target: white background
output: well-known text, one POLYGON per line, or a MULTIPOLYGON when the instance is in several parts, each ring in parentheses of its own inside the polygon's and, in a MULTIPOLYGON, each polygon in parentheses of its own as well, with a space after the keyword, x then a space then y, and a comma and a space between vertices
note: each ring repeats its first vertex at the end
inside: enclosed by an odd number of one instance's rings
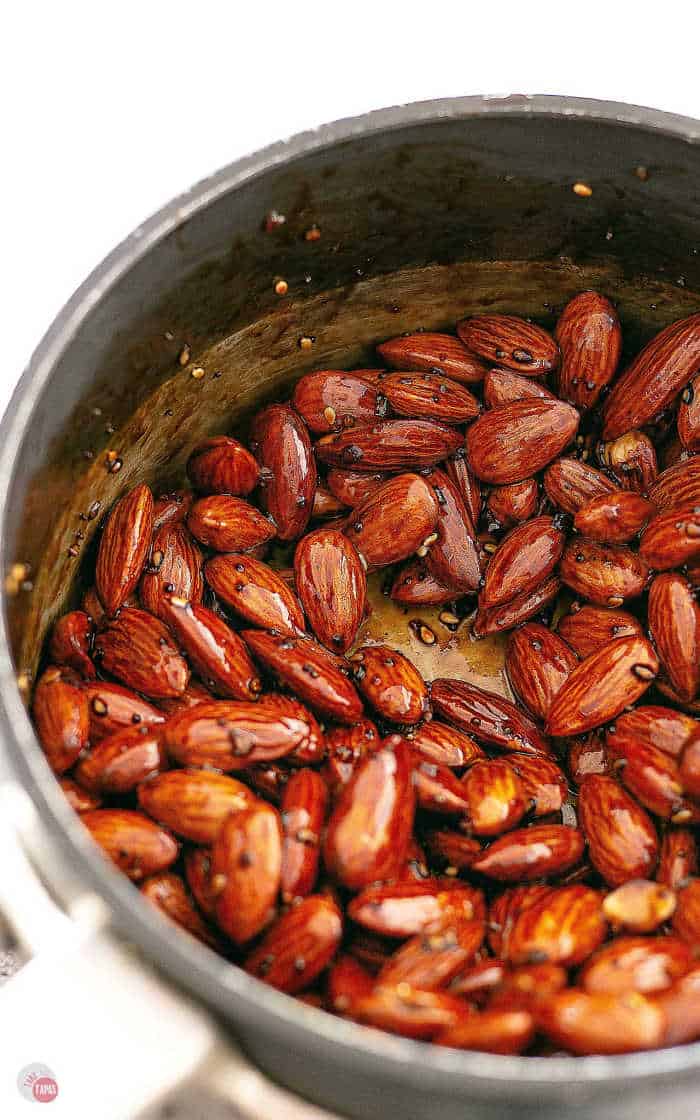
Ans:
POLYGON ((5 119, 0 182, 0 261, 1 309, 0 412, 36 343, 57 310, 102 256, 154 209, 219 166, 272 141, 332 119, 406 101, 473 93, 564 93, 619 100, 700 116, 697 47, 700 19, 691 0, 654 5, 626 0, 576 0, 522 3, 414 2, 307 0, 262 3, 161 0, 99 2, 21 0, 12 4, 1 35, 0 104, 5 119))

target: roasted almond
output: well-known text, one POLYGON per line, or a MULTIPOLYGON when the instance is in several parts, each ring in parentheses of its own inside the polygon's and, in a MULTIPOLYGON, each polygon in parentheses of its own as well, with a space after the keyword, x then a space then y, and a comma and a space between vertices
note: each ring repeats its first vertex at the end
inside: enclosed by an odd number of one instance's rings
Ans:
POLYGON ((334 529, 321 529, 305 535, 296 548, 294 561, 297 591, 311 628, 321 643, 343 654, 353 644, 364 615, 366 603, 366 579, 365 570, 356 549, 346 535, 334 529))
POLYGON ((529 1047, 535 1034, 536 1023, 531 1013, 523 1009, 498 1009, 494 1008, 481 1011, 471 1015, 462 1022, 446 1029, 433 1040, 440 1046, 506 1055, 519 1054, 529 1047))
POLYGON ((349 953, 344 953, 336 957, 328 973, 327 988, 330 1007, 336 1013, 354 1017, 354 1008, 358 1000, 371 994, 375 984, 374 976, 349 953))
POLYGON ((562 615, 557 625, 557 634, 582 658, 586 658, 614 639, 624 637, 643 636, 642 626, 634 616, 624 611, 576 603, 571 606, 570 613, 562 615))
POLYGON ((523 399, 554 399, 554 394, 538 381, 504 369, 492 369, 485 375, 483 388, 484 402, 488 408, 497 408, 523 399))
POLYGON ((677 905, 672 920, 672 926, 675 933, 696 948, 700 941, 700 879, 693 878, 686 884, 679 887, 677 894, 677 905))
POLYGON ((516 964, 548 962, 569 967, 579 964, 601 945, 608 933, 600 894, 586 886, 577 884, 551 889, 515 916, 508 938, 506 949, 507 959, 516 964))
POLYGON ((335 902, 328 896, 319 894, 304 899, 290 909, 278 919, 244 961, 244 969, 281 991, 294 994, 308 987, 330 963, 339 946, 343 930, 341 913, 335 902))
POLYGON ((545 755, 550 754, 549 744, 533 721, 513 704, 498 694, 492 693, 464 681, 442 678, 432 682, 431 701, 436 714, 463 731, 480 741, 503 750, 545 755))
POLYGON ((155 532, 147 564, 139 585, 139 599, 145 609, 165 621, 165 605, 172 595, 195 603, 201 603, 204 587, 202 573, 202 553, 185 525, 180 522, 170 522, 155 532))
POLYGON ((561 965, 545 961, 541 963, 525 964, 514 967, 504 976, 502 982, 490 993, 488 1001, 488 1010, 535 1010, 538 1002, 545 997, 566 987, 568 981, 567 970, 561 965))
POLYGON ((400 653, 385 646, 367 646, 354 653, 351 660, 355 668, 355 677, 359 690, 373 709, 384 719, 397 724, 414 724, 420 721, 428 709, 428 692, 424 681, 412 663, 400 653))
POLYGON ((550 893, 552 888, 544 884, 525 884, 519 886, 506 888, 490 901, 488 915, 488 940, 490 948, 497 957, 505 957, 509 950, 510 938, 514 924, 522 912, 550 893))
POLYGON ((212 844, 224 822, 230 813, 248 808, 256 801, 255 795, 242 783, 226 775, 210 770, 176 769, 159 774, 139 786, 138 797, 140 807, 150 817, 184 838, 198 844, 212 844))
POLYGON ((239 636, 208 608, 172 597, 165 608, 165 620, 208 689, 215 695, 230 699, 255 700, 262 690, 262 684, 244 643, 239 636))
POLYGON ((631 879, 647 877, 655 868, 659 851, 658 838, 653 823, 648 815, 612 777, 601 775, 589 775, 580 784, 578 807, 579 822, 588 843, 590 860, 609 885, 618 886, 631 879))
POLYGON ((390 594, 392 599, 402 604, 414 606, 443 604, 452 602, 460 595, 457 591, 441 582, 433 573, 429 571, 424 560, 418 559, 410 562, 399 571, 391 587, 390 594))
POLYGON ((140 812, 116 808, 112 809, 98 809, 82 813, 80 819, 105 854, 129 878, 137 882, 148 876, 168 869, 177 859, 179 852, 178 844, 167 830, 157 825, 140 812))
POLYGON ((696 841, 693 831, 687 828, 672 827, 665 830, 662 838, 660 856, 656 876, 657 881, 675 891, 686 884, 687 880, 697 874, 699 865, 696 841))
MULTIPOLYGON (((261 468, 260 502, 275 524, 279 538, 284 541, 294 540, 302 535, 311 516, 317 479, 317 470, 308 430, 294 409, 284 405, 271 405, 256 414, 251 425, 251 447, 261 468)), ((219 551, 238 551, 238 548, 223 549, 219 551)))
POLYGON ((34 692, 32 713, 37 733, 48 762, 54 772, 60 774, 70 769, 88 745, 90 719, 87 694, 66 677, 58 666, 49 666, 40 677, 34 692))
POLYGON ((579 414, 573 407, 557 400, 525 399, 485 412, 468 427, 466 438, 467 455, 470 468, 480 480, 497 485, 515 482, 531 477, 560 455, 575 437, 579 422, 579 414))
POLYGON ((588 774, 611 774, 613 770, 613 761, 607 749, 605 738, 600 732, 595 732, 569 740, 567 767, 570 777, 578 787, 588 774))
POLYGON ((163 494, 154 499, 153 520, 153 533, 157 532, 164 525, 185 520, 192 503, 193 497, 191 491, 179 490, 163 494))
POLYGON ((389 478, 388 473, 380 471, 369 473, 342 468, 332 468, 327 471, 326 483, 331 494, 345 506, 352 509, 359 505, 375 491, 389 478))
POLYGON ((614 761, 614 768, 619 771, 620 780, 633 796, 654 815, 666 819, 683 819, 686 809, 677 761, 667 754, 654 747, 641 743, 633 737, 618 732, 607 738, 608 749, 614 761))
POLYGON ((685 791, 696 800, 700 797, 700 737, 695 734, 684 748, 680 761, 679 773, 680 781, 685 791))
POLYGON ((187 518, 187 525, 191 533, 199 542, 220 552, 240 552, 255 548, 268 542, 276 535, 275 525, 249 503, 242 499, 224 494, 202 497, 192 505, 187 518))
POLYGON ((639 549, 641 558, 652 568, 658 570, 666 570, 682 566, 700 557, 700 506, 683 506, 664 511, 651 519, 641 535, 639 549))
POLYGON ((675 573, 664 573, 655 578, 650 587, 648 603, 648 623, 650 634, 658 652, 660 660, 673 687, 680 697, 686 700, 692 700, 700 688, 700 611, 690 585, 683 577, 675 573))
POLYGON ((413 779, 416 796, 417 807, 426 812, 452 816, 463 816, 469 809, 464 788, 458 777, 449 768, 418 758, 414 766, 413 779))
POLYGON ((113 617, 137 586, 144 565, 150 544, 153 524, 153 496, 147 485, 139 485, 123 496, 113 507, 101 536, 95 568, 95 583, 98 594, 108 616, 113 617))
POLYGON ((53 626, 47 655, 52 664, 71 668, 87 681, 95 678, 95 668, 90 655, 91 642, 94 629, 91 618, 84 611, 74 610, 60 617, 53 626))
POLYGON ((140 783, 159 772, 164 767, 164 753, 161 745, 158 725, 141 724, 126 728, 100 740, 80 761, 75 772, 76 778, 85 788, 103 793, 117 794, 131 792, 140 783))
POLYGON ((484 752, 471 737, 437 720, 433 719, 421 725, 410 740, 413 749, 422 759, 444 766, 457 768, 467 766, 474 762, 485 758, 484 752))
POLYGON ((527 479, 520 482, 494 487, 488 496, 487 503, 490 514, 502 525, 508 527, 512 525, 526 521, 535 516, 539 502, 539 487, 536 479, 527 479))
POLYGON ((546 758, 527 755, 520 755, 511 757, 510 764, 518 777, 525 796, 527 810, 536 818, 559 812, 568 795, 568 789, 566 775, 555 762, 546 758))
POLYGON ((371 570, 403 560, 422 547, 436 531, 439 513, 438 501, 433 488, 426 480, 415 474, 407 473, 390 478, 354 509, 345 528, 345 533, 371 570))
POLYGON ((579 983, 587 992, 603 992, 618 994, 631 991, 651 993, 669 988, 671 984, 690 969, 692 962, 690 949, 681 939, 669 936, 657 937, 620 936, 596 952, 586 963, 579 976, 579 983))
POLYGON ((581 734, 608 722, 641 697, 651 684, 658 672, 658 660, 652 646, 645 638, 627 637, 614 640, 586 658, 571 672, 554 699, 548 715, 545 727, 548 734, 556 736, 568 736, 581 734))
POLYGON ((348 916, 363 927, 384 936, 406 938, 440 927, 447 921, 482 921, 486 913, 482 892, 473 887, 443 879, 430 878, 419 882, 390 883, 367 886, 350 901, 348 908, 348 916))
POLYGON ((620 357, 622 343, 620 321, 610 301, 595 291, 584 291, 567 303, 557 323, 555 337, 560 349, 561 361, 558 377, 559 396, 579 408, 590 409, 597 402, 602 390, 614 377, 620 357))
POLYGON ((678 435, 684 448, 694 453, 700 450, 700 379, 696 376, 690 381, 683 391, 677 417, 677 423, 678 435))
POLYGON ((603 438, 613 439, 634 428, 638 428, 655 419, 672 401, 696 373, 700 359, 700 315, 695 315, 674 322, 654 337, 635 358, 615 384, 603 406, 603 438))
POLYGON ((614 493, 620 488, 602 472, 578 459, 564 457, 558 459, 546 469, 543 480, 544 488, 550 502, 564 512, 573 515, 580 509, 595 499, 614 493))
POLYGON ((435 531, 438 537, 428 548, 426 563, 428 570, 434 574, 440 582, 462 593, 476 590, 480 584, 481 572, 475 529, 458 488, 444 472, 436 469, 430 472, 426 477, 433 489, 437 502, 438 513, 435 531))
POLYGON ((482 506, 482 500, 480 483, 469 469, 466 460, 466 449, 462 447, 445 461, 444 466, 445 472, 457 488, 463 500, 471 521, 474 526, 478 524, 482 506))
POLYGON ((498 838, 489 845, 472 865, 474 871, 501 882, 524 882, 553 876, 567 870, 580 861, 584 848, 584 837, 578 829, 552 824, 539 824, 524 828, 517 829, 498 838))
POLYGON ((660 1045, 667 1047, 696 1040, 700 1034, 700 1002, 697 997, 700 992, 700 970, 696 967, 685 974, 670 988, 657 996, 654 1001, 664 1014, 664 1033, 660 1045))
POLYGON ((633 491, 622 490, 615 493, 598 497, 579 509, 574 518, 574 529, 584 537, 606 543, 624 543, 636 536, 650 517, 654 514, 655 508, 649 501, 633 491))
POLYGON ((692 456, 668 467, 660 474, 650 488, 648 497, 659 510, 663 511, 685 506, 700 504, 700 457, 692 456))
POLYGON ((576 655, 563 640, 546 627, 538 623, 530 622, 510 634, 506 651, 506 669, 511 686, 518 697, 535 718, 545 721, 555 697, 578 662, 576 655))
POLYGON ((608 729, 608 738, 613 745, 617 733, 628 736, 644 744, 661 750, 675 758, 680 756, 684 747, 689 740, 700 728, 699 722, 687 714, 667 707, 651 705, 638 707, 617 717, 614 729, 608 729))
POLYGON ((399 373, 386 375, 380 382, 381 390, 394 413, 401 416, 442 421, 448 424, 464 424, 475 418, 480 413, 480 406, 477 400, 463 385, 434 373, 399 373))
POLYGON ((251 623, 264 629, 275 629, 283 633, 293 633, 304 630, 304 616, 297 598, 280 575, 266 564, 250 556, 239 554, 214 556, 205 564, 204 573, 207 582, 219 599, 232 608, 237 614, 251 623))
POLYGON ((603 903, 603 910, 606 918, 615 930, 623 929, 631 933, 641 934, 653 932, 671 917, 676 907, 676 897, 674 891, 662 883, 644 879, 630 880, 618 887, 607 895, 603 903))
POLYGON ((347 513, 347 509, 330 491, 327 487, 317 482, 314 500, 312 515, 313 519, 318 520, 330 520, 347 513))
POLYGON ((394 471, 433 466, 455 452, 462 443, 462 435, 447 425, 433 420, 404 419, 378 422, 372 425, 361 425, 335 434, 322 437, 315 445, 316 455, 320 461, 336 467, 345 467, 372 472, 377 470, 394 471))
POLYGON ((198 907, 207 919, 215 922, 215 898, 211 885, 211 849, 202 847, 189 848, 184 854, 184 867, 187 884, 198 907))
POLYGON ((360 998, 354 1004, 353 1017, 366 1024, 414 1039, 428 1040, 471 1017, 472 1011, 466 1001, 447 992, 422 991, 406 985, 391 986, 380 985, 375 987, 370 995, 360 998))
POLYGON ((658 470, 655 448, 649 437, 644 432, 632 430, 614 440, 598 445, 598 457, 601 463, 609 469, 620 486, 627 491, 647 493, 655 480, 658 470))
POLYGON ((560 355, 557 343, 546 331, 532 323, 513 315, 494 314, 474 316, 457 323, 457 332, 460 339, 468 349, 489 364, 535 377, 544 375, 558 367, 560 355))
POLYGON ((283 835, 281 883, 282 900, 286 902, 298 897, 307 896, 314 888, 319 866, 321 838, 328 802, 328 788, 322 777, 315 771, 309 768, 302 768, 292 774, 285 787, 281 802, 283 835))
POLYGON ((473 834, 486 837, 497 836, 511 828, 520 821, 526 811, 527 803, 524 789, 514 766, 503 758, 473 762, 462 781, 463 796, 466 802, 466 823, 473 834))
POLYGON ((422 370, 444 375, 464 384, 477 383, 483 379, 488 367, 466 349, 458 339, 449 335, 431 332, 421 332, 416 334, 404 335, 387 341, 377 346, 377 351, 387 366, 401 370, 422 370))
POLYGON ((649 569, 648 558, 636 554, 626 545, 605 544, 589 540, 570 539, 565 546, 561 560, 560 573, 562 580, 578 595, 600 606, 620 607, 625 600, 638 597, 643 591, 649 579, 649 569))
POLYGON ((87 683, 85 690, 89 704, 90 740, 93 744, 106 736, 132 725, 162 723, 165 718, 164 714, 133 691, 115 683, 100 681, 87 683))
POLYGON ((102 800, 101 796, 84 789, 72 778, 64 776, 59 779, 59 784, 71 808, 77 813, 81 814, 90 810, 99 808, 102 804, 102 800))
POLYGON ((352 723, 360 719, 363 713, 362 703, 352 683, 339 669, 329 653, 320 645, 311 639, 287 636, 278 636, 271 632, 246 630, 240 633, 256 660, 267 670, 293 691, 300 699, 322 715, 340 722, 352 723))
POLYGON ((305 374, 296 383, 292 397, 292 404, 297 413, 301 416, 310 431, 317 434, 327 433, 353 426, 359 423, 369 423, 386 413, 387 406, 383 384, 381 390, 352 371, 323 370, 305 374))
POLYGON ((217 921, 226 934, 237 944, 247 943, 267 925, 273 913, 280 883, 282 842, 281 824, 278 812, 265 802, 259 801, 248 808, 232 812, 223 823, 213 844, 211 868, 211 884, 214 895, 217 921))
POLYGON ((633 1051, 652 1049, 662 1045, 665 1028, 665 1015, 661 1008, 652 1000, 637 992, 630 992, 620 995, 605 993, 590 993, 574 988, 568 988, 547 998, 537 1012, 538 1024, 556 1044, 575 1054, 621 1054, 633 1051))
POLYGON ((221 941, 209 927, 198 912, 181 877, 171 872, 161 872, 147 878, 140 889, 143 896, 164 916, 208 946, 221 952, 223 948, 221 941))
POLYGON ((467 965, 473 960, 484 940, 485 926, 483 920, 457 918, 448 917, 411 938, 393 954, 380 970, 377 983, 393 986, 406 984, 424 991, 444 988, 467 965))
POLYGON ((129 687, 156 699, 176 696, 183 692, 189 682, 189 670, 186 662, 176 649, 164 624, 153 616, 137 608, 124 608, 116 619, 98 635, 95 646, 95 654, 102 670, 116 677, 129 687))
POLYGON ((362 719, 353 725, 327 729, 325 739, 327 756, 324 767, 323 775, 334 798, 349 781, 359 760, 368 753, 379 748, 381 744, 379 733, 373 722, 367 719, 362 719))
POLYGON ((422 835, 431 857, 431 861, 448 875, 453 875, 469 868, 481 852, 481 844, 471 837, 467 836, 463 832, 446 829, 429 829, 422 835))
POLYGON ((481 637, 494 633, 510 630, 539 614, 555 599, 561 589, 561 582, 557 576, 550 576, 531 590, 523 592, 507 602, 491 607, 479 609, 472 626, 472 631, 475 637, 481 637))
POLYGON ((225 436, 215 436, 201 442, 192 450, 187 463, 187 473, 193 488, 204 494, 226 494, 243 497, 247 496, 258 484, 259 470, 255 458, 238 440, 225 436))
POLYGON ((539 517, 526 522, 508 533, 491 558, 487 567, 483 589, 480 595, 480 607, 487 609, 507 602, 518 596, 531 592, 549 576, 561 557, 565 543, 565 536, 551 517, 539 517))

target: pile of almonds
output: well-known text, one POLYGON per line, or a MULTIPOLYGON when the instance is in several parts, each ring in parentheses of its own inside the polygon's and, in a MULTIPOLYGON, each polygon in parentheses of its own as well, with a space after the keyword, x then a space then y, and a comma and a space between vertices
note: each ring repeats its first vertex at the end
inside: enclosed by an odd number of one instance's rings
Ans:
POLYGON ((194 447, 186 469, 192 489, 156 498, 141 484, 118 500, 103 528, 92 586, 81 606, 56 621, 32 711, 48 761, 93 838, 161 913, 253 975, 339 1016, 440 1045, 504 1053, 615 1053, 674 1045, 700 1037, 700 886, 695 829, 700 821, 700 454, 700 313, 664 329, 618 374, 622 334, 614 307, 600 294, 583 291, 564 308, 553 335, 516 316, 482 315, 458 323, 457 336, 420 332, 378 346, 382 369, 313 372, 300 377, 290 402, 263 407, 251 424, 248 446, 222 435, 194 447), (406 607, 452 603, 450 616, 479 635, 508 632, 505 669, 517 704, 458 678, 426 682, 402 652, 362 642, 368 572, 389 567, 386 592, 406 607))

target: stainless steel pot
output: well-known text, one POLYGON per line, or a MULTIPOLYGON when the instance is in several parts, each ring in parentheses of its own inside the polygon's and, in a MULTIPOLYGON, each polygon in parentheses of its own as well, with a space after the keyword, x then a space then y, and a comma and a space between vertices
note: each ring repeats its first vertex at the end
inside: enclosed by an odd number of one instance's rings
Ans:
POLYGON ((258 1068, 302 1097, 347 1116, 455 1120, 470 1116, 634 1116, 642 1106, 660 1116, 692 1115, 700 1082, 700 1045, 616 1058, 524 1059, 442 1050, 360 1028, 277 994, 164 923, 95 849, 58 789, 34 737, 24 704, 47 627, 75 592, 101 512, 138 477, 163 485, 177 480, 193 439, 242 424, 254 404, 274 396, 301 370, 367 360, 375 340, 420 325, 436 328, 482 308, 525 311, 551 324, 556 306, 581 287, 599 286, 618 303, 630 348, 676 316, 697 310, 700 287, 700 123, 627 105, 553 97, 463 98, 385 110, 307 133, 234 164, 167 206, 112 253, 68 302, 37 350, 9 406, 0 438, 0 546, 6 580, 0 638, 3 804, 6 861, 0 880, 0 897, 8 917, 38 956, 0 995, 0 1007, 13 1025, 1 1058, 3 1097, 23 1057, 58 1064, 66 1101, 73 1093, 73 1116, 89 1116, 94 1077, 111 1076, 115 1098, 100 1103, 99 1115, 124 1118, 199 1065, 250 1115, 315 1115, 311 1107, 280 1095, 220 1041, 231 1031, 258 1068), (60 1034, 66 999, 87 1015, 91 1036, 105 1038, 103 1069, 83 1070, 60 1034), (275 278, 286 278, 290 293, 281 299, 273 289, 275 278), (572 192, 577 180, 592 186, 589 198, 572 192), (314 223, 322 230, 319 241, 303 237, 314 223), (40 873, 57 903, 36 882, 40 873))

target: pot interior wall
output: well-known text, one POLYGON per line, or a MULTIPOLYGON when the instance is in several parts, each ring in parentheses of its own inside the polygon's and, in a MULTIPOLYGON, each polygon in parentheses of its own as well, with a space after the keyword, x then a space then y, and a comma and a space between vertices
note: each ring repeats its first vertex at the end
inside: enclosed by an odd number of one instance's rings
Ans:
MULTIPOLYGON (((182 220, 90 309, 64 350, 29 423, 11 486, 8 565, 27 565, 25 577, 8 581, 14 657, 23 684, 34 676, 47 629, 88 576, 94 532, 113 501, 138 480, 163 489, 179 484, 190 446, 206 434, 245 430, 246 419, 259 403, 282 396, 304 370, 370 363, 376 341, 410 329, 452 327, 457 318, 484 310, 524 313, 551 327, 564 301, 582 289, 596 286, 619 305, 628 352, 672 319, 697 311, 700 286, 700 152, 695 146, 639 127, 568 117, 513 116, 446 119, 355 138, 262 172, 182 220), (571 190, 577 180, 591 184, 593 195, 582 199, 571 190), (271 210, 285 216, 284 222, 264 228, 271 210), (275 295, 274 282, 286 278, 288 295, 275 295), (315 241, 304 236, 315 224, 321 233, 315 241), (303 335, 313 340, 308 351, 299 346, 303 335)), ((477 655, 462 646, 475 671, 499 678, 498 646, 486 644, 477 655)), ((406 622, 378 614, 377 636, 406 622)))

